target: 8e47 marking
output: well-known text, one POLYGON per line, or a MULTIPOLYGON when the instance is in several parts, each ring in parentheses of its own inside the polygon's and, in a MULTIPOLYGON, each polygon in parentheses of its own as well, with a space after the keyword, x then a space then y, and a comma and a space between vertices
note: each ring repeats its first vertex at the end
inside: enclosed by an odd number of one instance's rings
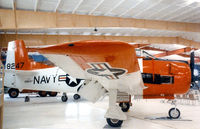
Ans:
POLYGON ((23 68, 24 64, 24 62, 20 62, 16 64, 14 63, 7 63, 6 67, 8 68, 6 69, 12 69, 19 68, 23 68))

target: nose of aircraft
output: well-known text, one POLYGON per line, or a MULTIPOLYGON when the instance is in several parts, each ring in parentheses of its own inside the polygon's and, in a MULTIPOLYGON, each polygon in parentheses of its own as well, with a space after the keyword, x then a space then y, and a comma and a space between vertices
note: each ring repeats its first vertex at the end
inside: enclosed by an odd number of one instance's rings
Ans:
POLYGON ((183 94, 187 92, 190 88, 191 80, 191 70, 188 64, 184 63, 178 66, 178 72, 176 76, 175 74, 175 78, 177 81, 175 91, 177 94, 183 94))

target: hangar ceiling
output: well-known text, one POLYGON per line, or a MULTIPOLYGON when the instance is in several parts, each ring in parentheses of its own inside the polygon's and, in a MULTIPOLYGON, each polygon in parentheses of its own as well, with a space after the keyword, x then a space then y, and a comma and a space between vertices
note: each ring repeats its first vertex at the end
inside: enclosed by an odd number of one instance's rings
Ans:
MULTIPOLYGON (((152 37, 172 37, 176 38, 177 37, 185 39, 187 41, 194 41, 195 45, 190 42, 186 43, 179 43, 190 47, 200 48, 200 0, 0 0, 0 9, 3 9, 0 14, 4 13, 5 8, 13 11, 5 16, 1 15, 1 19, 7 18, 14 12, 14 17, 15 23, 14 27, 4 28, 3 20, 1 20, 2 26, 0 29, 0 34, 13 34, 20 35, 24 34, 31 35, 73 35, 78 37, 78 35, 83 36, 105 36, 128 37, 133 36, 138 37, 143 36, 147 38, 152 37), (45 26, 45 22, 49 20, 48 18, 53 17, 54 20, 54 15, 56 19, 55 25, 51 23, 49 23, 53 26, 45 26), (30 24, 25 24, 26 19, 20 22, 18 17, 22 18, 26 14, 30 16, 27 21, 29 20, 30 24), (38 19, 43 26, 37 27, 29 25, 31 24, 39 24, 40 23, 34 22, 34 18, 38 19), (42 12, 46 15, 48 12, 48 17, 43 19, 42 18, 39 13, 42 12), (77 23, 74 25, 68 25, 69 20, 77 23), (91 19, 98 19, 94 21, 91 23, 91 19), (97 27, 97 31, 93 30, 97 27), (108 20, 111 22, 107 24, 108 20), (20 9, 23 12, 19 12, 20 9), (29 11, 24 13, 23 11, 28 11, 29 11), (61 15, 66 14, 67 16, 61 15), (61 23, 59 20, 60 17, 61 23), (72 17, 71 19, 68 17, 72 17)), ((172 51, 169 45, 164 47, 168 51, 172 51)), ((153 48, 158 48, 155 44, 153 48)), ((145 43, 144 41, 139 43, 145 43)), ((180 49, 178 46, 176 49, 180 49)), ((163 43, 161 39, 161 43, 163 43)))
POLYGON ((199 0, 0 0, 0 8, 14 9, 14 2, 16 2, 16 9, 23 10, 39 11, 54 12, 58 12, 72 14, 96 15, 103 16, 124 17, 142 19, 164 20, 169 21, 187 22, 194 23, 200 23, 200 9, 199 11, 200 5, 199 0))

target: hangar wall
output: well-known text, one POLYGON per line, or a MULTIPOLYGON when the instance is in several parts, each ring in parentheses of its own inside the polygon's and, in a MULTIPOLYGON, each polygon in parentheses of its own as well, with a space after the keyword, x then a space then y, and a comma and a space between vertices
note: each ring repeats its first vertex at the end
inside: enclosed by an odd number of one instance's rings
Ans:
POLYGON ((111 40, 118 40, 127 42, 131 43, 146 44, 181 44, 186 46, 190 46, 196 48, 200 48, 200 43, 190 40, 179 37, 154 37, 136 36, 104 36, 86 35, 54 35, 36 34, 1 34, 0 37, 0 44, 2 44, 2 47, 7 47, 7 45, 9 41, 17 40, 24 40, 27 46, 28 46, 49 45, 61 43, 68 42, 83 40, 89 40, 87 39, 94 40, 104 39, 111 40))

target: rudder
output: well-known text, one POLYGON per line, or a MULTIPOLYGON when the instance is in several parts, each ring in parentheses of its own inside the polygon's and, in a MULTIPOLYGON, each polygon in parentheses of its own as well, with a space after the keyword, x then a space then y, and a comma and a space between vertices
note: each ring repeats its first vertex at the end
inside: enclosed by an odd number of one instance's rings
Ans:
POLYGON ((23 40, 15 40, 17 41, 12 41, 8 43, 8 48, 7 52, 6 65, 5 69, 10 70, 29 70, 30 68, 30 62, 28 57, 28 53, 23 40))

